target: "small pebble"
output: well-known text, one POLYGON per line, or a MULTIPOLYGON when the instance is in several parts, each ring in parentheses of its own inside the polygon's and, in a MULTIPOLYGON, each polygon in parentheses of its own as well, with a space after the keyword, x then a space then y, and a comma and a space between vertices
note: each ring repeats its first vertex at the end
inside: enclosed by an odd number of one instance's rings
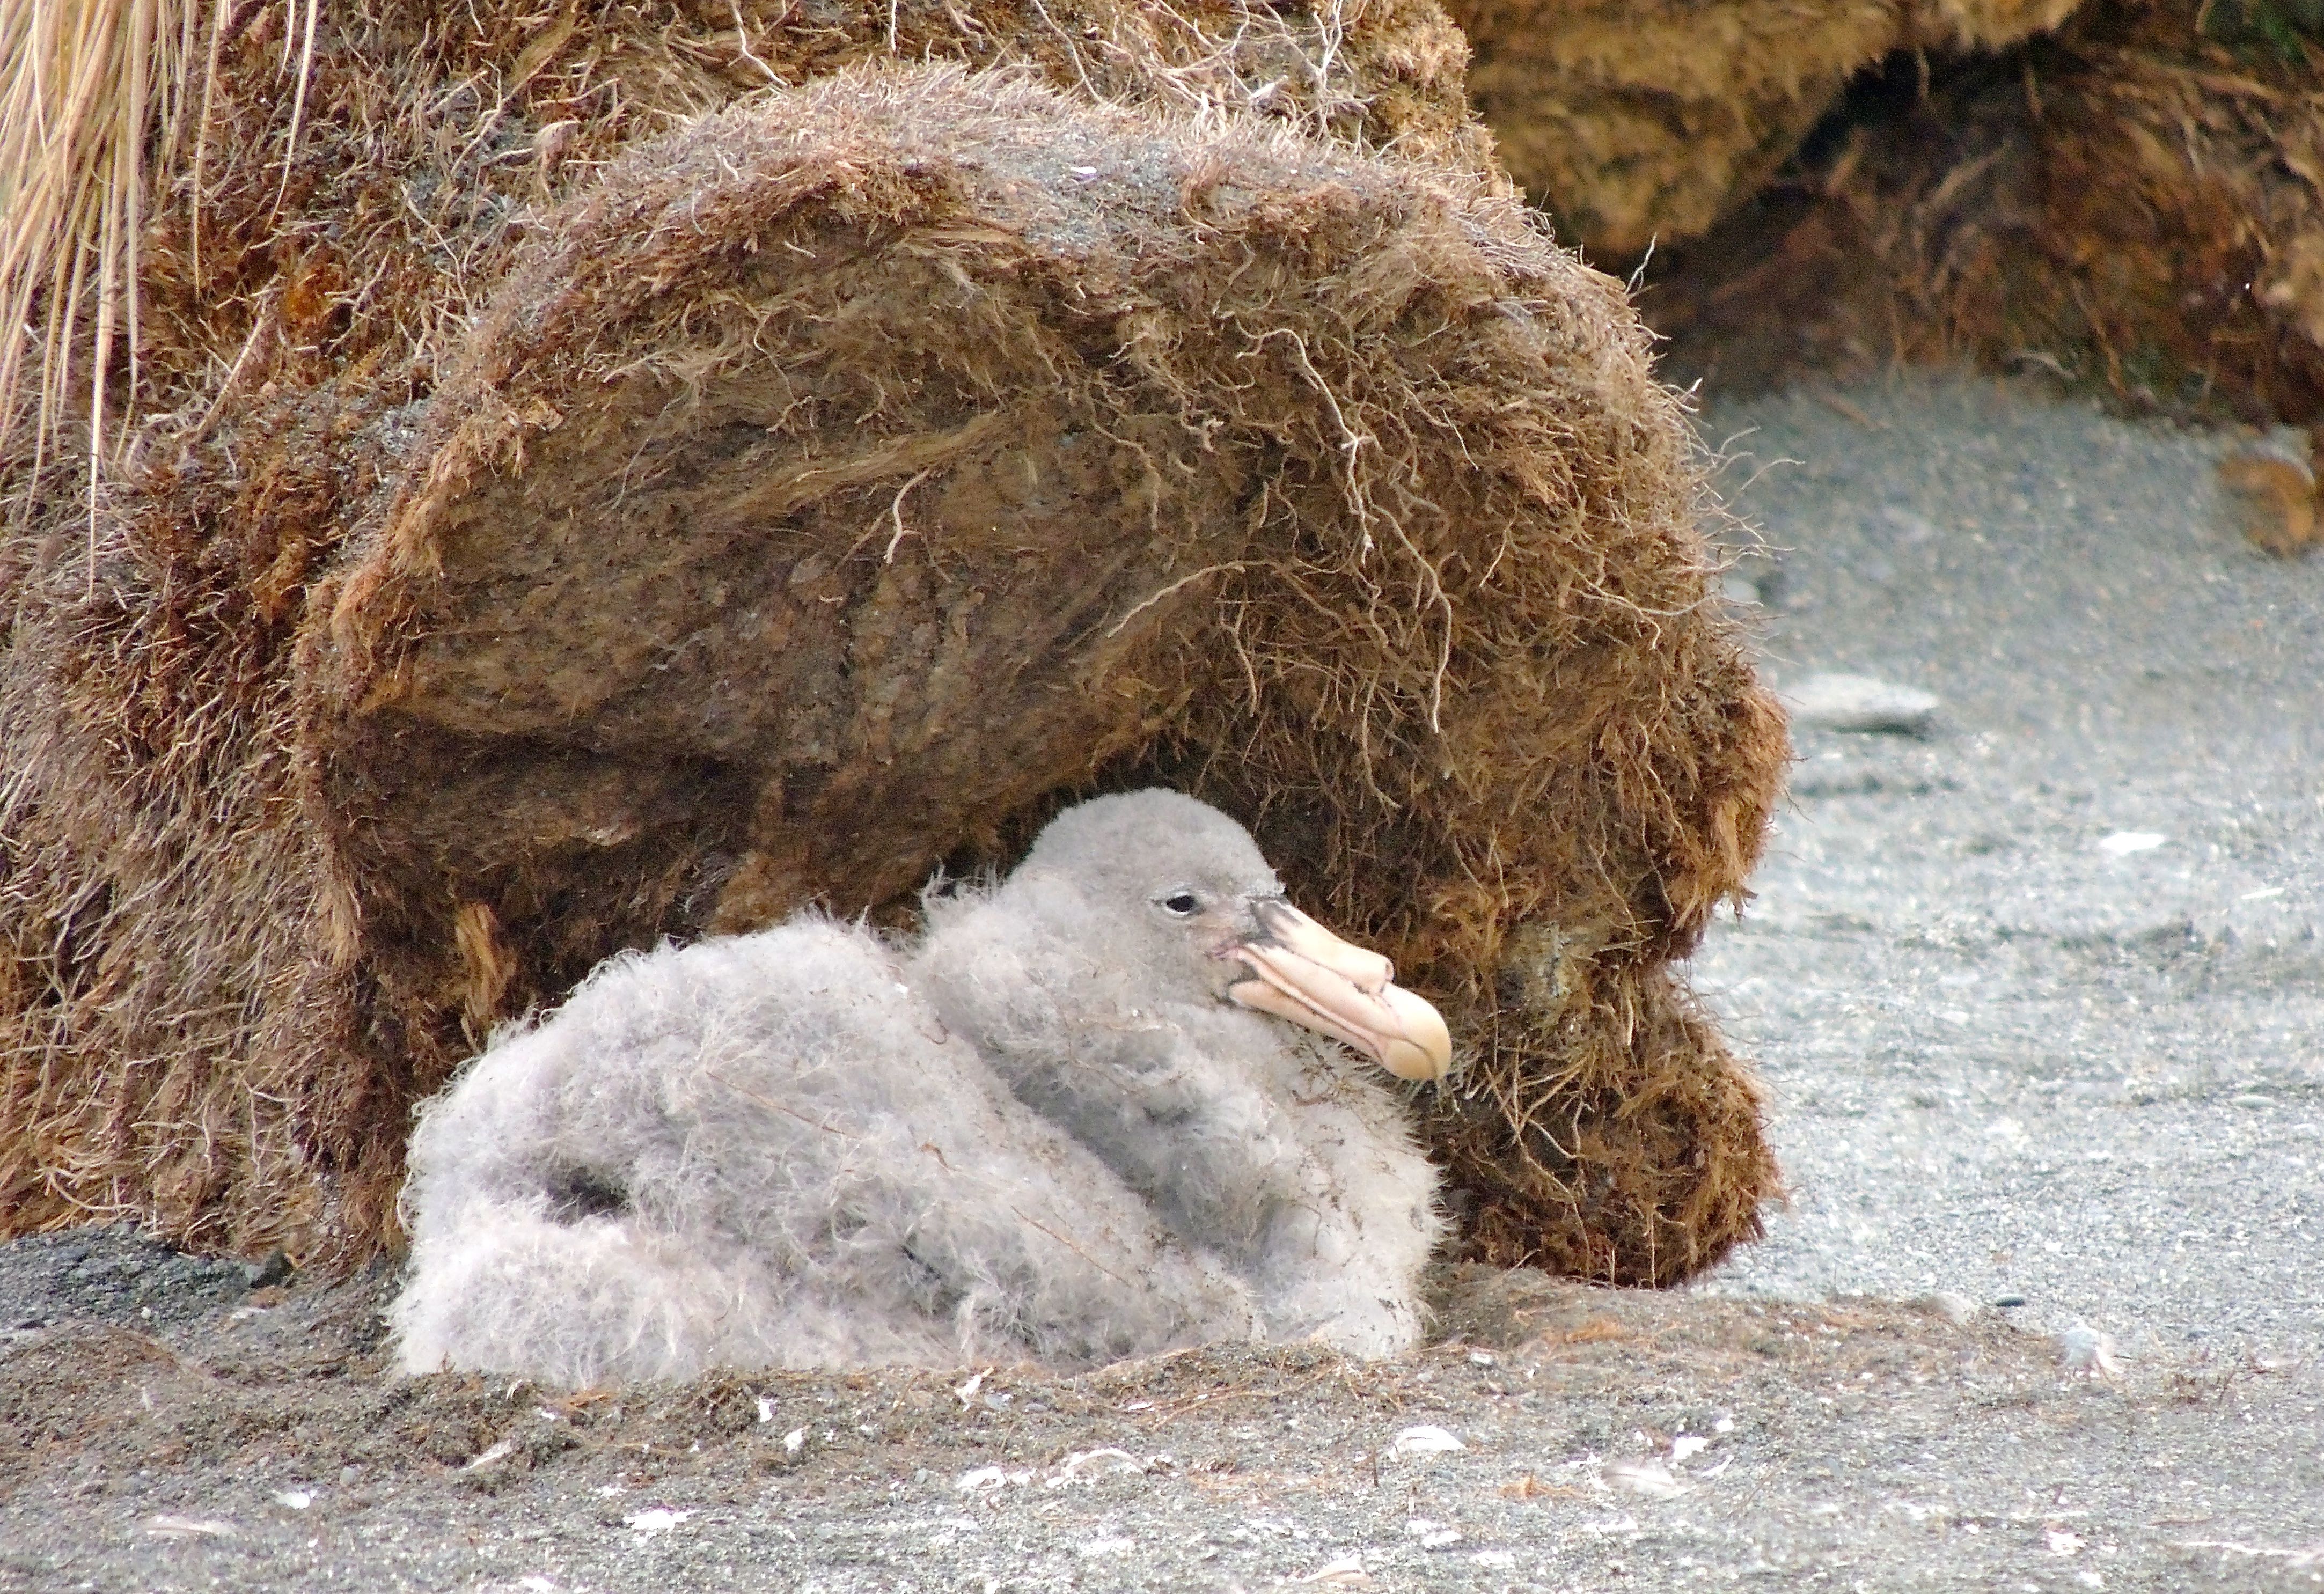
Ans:
POLYGON ((1673 1498, 1689 1491, 1689 1486, 1678 1481, 1663 1464, 1655 1461, 1615 1461, 1608 1464, 1602 1472, 1606 1481, 1618 1488, 1654 1498, 1673 1498))
POLYGON ((1973 1318, 1978 1309, 1976 1303, 1969 1297, 1957 1292, 1939 1291, 1923 1297, 1918 1304, 1956 1324, 1962 1324, 1973 1318))
POLYGON ((2318 485, 2312 467, 2307 460, 2281 456, 2276 451, 2263 448, 2221 459, 2217 466, 2220 483, 2237 507, 2245 536, 2260 550, 2284 559, 2296 557, 2324 540, 2318 513, 2318 485))
POLYGON ((1884 505, 1879 513, 1893 530, 1897 546, 1915 546, 1941 539, 1942 534, 1935 523, 1922 514, 1901 505, 1884 505))
POLYGON ((1842 674, 1819 674, 1797 681, 1783 696, 1795 723, 1839 732, 1921 736, 1928 733, 1941 701, 1930 693, 1861 676, 1842 674))
POLYGON ((516 1444, 512 1439, 503 1438, 493 1442, 467 1460, 462 1470, 472 1472, 493 1467, 506 1460, 516 1451, 516 1444))
POLYGON ((148 1518, 144 1525, 149 1534, 165 1538, 235 1537, 237 1531, 233 1524, 225 1520, 195 1518, 171 1514, 162 1514, 148 1518))
POLYGON ((1116 1447, 1102 1447, 1088 1451, 1073 1452, 1065 1458, 1058 1476, 1059 1481, 1069 1481, 1080 1476, 1084 1469, 1093 1469, 1099 1473, 1126 1472, 1134 1473, 1145 1471, 1143 1464, 1127 1451, 1116 1447))
POLYGON ((2026 1304, 2026 1299, 2024 1295, 2012 1294, 1997 1297, 1993 1304, 1997 1308, 2006 1310, 2022 1307, 2026 1304))
POLYGON ((246 1265, 244 1269, 245 1283, 254 1290, 281 1285, 289 1280, 294 1269, 284 1250, 277 1248, 261 1261, 246 1265))
POLYGON ((2078 1321, 2057 1336, 2062 1365, 2070 1369, 2089 1371, 2100 1377, 2112 1377, 2119 1372, 2116 1343, 2111 1336, 2092 1329, 2078 1321))

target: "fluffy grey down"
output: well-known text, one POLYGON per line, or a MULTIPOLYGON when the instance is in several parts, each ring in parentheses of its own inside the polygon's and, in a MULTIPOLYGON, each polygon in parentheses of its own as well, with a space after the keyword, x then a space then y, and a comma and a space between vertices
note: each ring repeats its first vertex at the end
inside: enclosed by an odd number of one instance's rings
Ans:
POLYGON ((764 932, 612 958, 540 1022, 507 1031, 420 1115, 403 1202, 412 1242, 408 1283, 390 1313, 405 1368, 504 1371, 575 1387, 736 1368, 1029 1359, 1072 1367, 1216 1340, 1315 1338, 1361 1355, 1388 1355, 1418 1338, 1417 1277, 1439 1231, 1434 1178, 1377 1070, 1294 1025, 1237 1007, 1224 993, 1238 971, 1216 950, 1281 889, 1248 834, 1226 815, 1176 793, 1152 791, 1096 799, 1059 815, 1005 883, 932 898, 918 944, 892 950, 862 927, 809 914, 764 932))

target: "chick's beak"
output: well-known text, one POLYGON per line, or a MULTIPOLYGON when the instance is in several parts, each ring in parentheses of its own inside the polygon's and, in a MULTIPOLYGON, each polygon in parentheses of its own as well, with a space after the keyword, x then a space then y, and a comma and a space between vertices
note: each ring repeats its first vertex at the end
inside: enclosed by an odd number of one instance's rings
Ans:
POLYGON ((1442 1018, 1428 1001, 1392 983, 1395 967, 1388 959, 1344 941, 1280 898, 1260 898, 1250 905, 1259 929, 1228 944, 1218 954, 1242 963, 1250 974, 1230 986, 1227 994, 1243 1007, 1274 1014, 1342 1041, 1363 1052, 1400 1078, 1419 1081, 1441 1080, 1451 1068, 1451 1037, 1442 1018))

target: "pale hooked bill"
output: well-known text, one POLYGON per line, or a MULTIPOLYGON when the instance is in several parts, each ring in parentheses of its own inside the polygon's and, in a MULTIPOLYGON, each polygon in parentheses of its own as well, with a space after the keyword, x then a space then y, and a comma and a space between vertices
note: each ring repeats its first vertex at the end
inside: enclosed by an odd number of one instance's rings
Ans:
POLYGON ((1452 1050, 1449 1032, 1439 1012, 1423 998, 1393 983, 1394 964, 1385 957, 1346 942, 1287 902, 1278 898, 1252 904, 1262 933, 1233 942, 1220 953, 1249 966, 1253 977, 1231 984, 1228 994, 1240 1005, 1297 1022, 1358 1049, 1402 1079, 1426 1082, 1442 1079, 1451 1068, 1452 1050))

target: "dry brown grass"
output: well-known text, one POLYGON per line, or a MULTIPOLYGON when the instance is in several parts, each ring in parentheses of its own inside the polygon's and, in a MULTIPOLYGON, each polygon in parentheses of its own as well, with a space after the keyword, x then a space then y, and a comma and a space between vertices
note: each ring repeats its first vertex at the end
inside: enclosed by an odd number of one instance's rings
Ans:
POLYGON ((111 407, 134 403, 138 348, 142 239, 198 88, 201 6, 194 0, 0 0, 0 446, 31 422, 36 456, 46 450, 69 408, 77 355, 87 390, 76 417, 88 431, 86 452, 92 500, 103 465, 117 454, 124 428, 107 428, 111 407), (116 346, 128 356, 127 392, 107 393, 116 346), (75 332, 84 320, 91 324, 87 350, 76 348, 75 332))

